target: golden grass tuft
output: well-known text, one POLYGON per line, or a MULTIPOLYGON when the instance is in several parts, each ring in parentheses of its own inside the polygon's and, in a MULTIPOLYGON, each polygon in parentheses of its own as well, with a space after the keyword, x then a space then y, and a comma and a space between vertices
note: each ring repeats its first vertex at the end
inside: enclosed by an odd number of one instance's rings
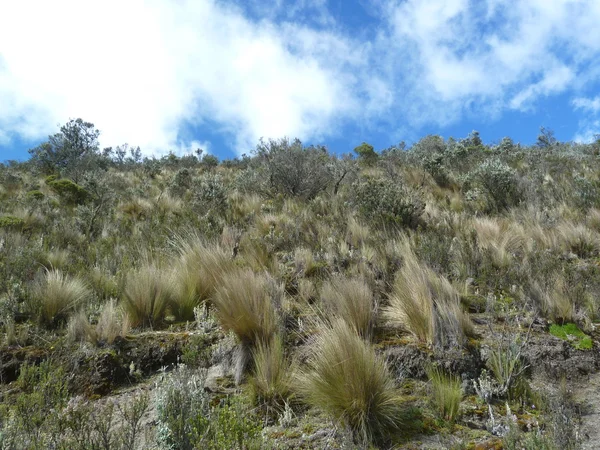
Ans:
POLYGON ((413 252, 405 245, 404 264, 396 276, 392 292, 389 297, 389 305, 385 310, 385 314, 390 323, 404 328, 418 339, 429 344, 444 347, 452 345, 463 345, 466 340, 466 336, 472 332, 472 324, 467 313, 462 310, 459 294, 446 278, 438 275, 429 268, 419 263, 413 252))
POLYGON ((49 326, 55 325, 65 320, 70 312, 82 304, 91 294, 90 290, 84 282, 79 278, 67 275, 56 269, 46 270, 42 279, 34 287, 32 292, 34 313, 42 324, 49 326))
POLYGON ((159 326, 163 321, 168 307, 171 303, 174 297, 176 289, 170 272, 152 263, 146 263, 146 264, 129 272, 126 277, 125 285, 122 296, 123 306, 131 321, 131 325, 135 327, 140 326, 144 327, 148 326, 152 328, 159 326))
POLYGON ((440 418, 450 422, 454 422, 458 418, 459 414, 460 405, 463 395, 463 391, 461 381, 459 377, 448 373, 438 367, 429 367, 426 371, 430 383, 431 393, 431 403, 436 410, 440 418))
POLYGON ((252 352, 254 367, 253 375, 250 381, 251 390, 256 402, 260 405, 265 405, 269 408, 273 408, 277 411, 283 410, 287 402, 292 395, 293 378, 295 372, 295 368, 291 361, 285 354, 283 343, 281 336, 276 333, 269 342, 259 341, 252 352))
POLYGON ((373 330, 376 318, 376 307, 371 289, 363 279, 353 279, 340 276, 337 276, 324 283, 321 292, 321 298, 326 310, 334 314, 333 315, 342 319, 362 337, 369 339, 372 335, 373 330))
POLYGON ((233 332, 242 344, 252 346, 260 341, 265 342, 269 341, 278 328, 278 317, 270 296, 266 278, 255 274, 251 271, 241 269, 225 275, 220 286, 216 291, 213 301, 216 311, 216 315, 225 330, 233 332))
POLYGON ((349 426, 357 438, 365 442, 375 440, 383 440, 399 428, 402 410, 401 405, 401 397, 383 359, 376 354, 372 346, 359 337, 353 329, 344 322, 340 320, 334 322, 333 326, 317 336, 311 348, 307 367, 298 375, 299 389, 302 396, 309 404, 322 410, 349 426))
POLYGON ((231 271, 235 266, 232 255, 218 245, 205 243, 202 238, 196 235, 176 237, 175 244, 180 257, 174 267, 173 276, 176 288, 172 300, 172 312, 178 320, 194 320, 194 308, 203 302, 211 298, 220 284, 224 275, 231 271))

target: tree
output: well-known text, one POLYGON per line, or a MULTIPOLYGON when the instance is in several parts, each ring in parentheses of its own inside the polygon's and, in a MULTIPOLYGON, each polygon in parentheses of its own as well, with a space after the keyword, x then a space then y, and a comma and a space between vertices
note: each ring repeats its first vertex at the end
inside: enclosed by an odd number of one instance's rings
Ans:
POLYGON ((540 134, 538 135, 536 145, 541 148, 549 148, 555 146, 558 142, 554 135, 554 131, 552 129, 546 128, 542 126, 540 129, 540 134))
POLYGON ((48 137, 48 141, 35 148, 28 150, 32 157, 32 162, 37 165, 39 169, 46 173, 52 173, 56 171, 73 171, 77 173, 94 159, 100 158, 98 137, 100 133, 92 123, 86 122, 79 118, 77 119, 72 119, 60 128, 60 132, 48 137))
POLYGON ((355 148, 354 147, 354 151, 358 156, 360 161, 366 166, 373 166, 377 161, 379 156, 374 150, 373 146, 365 142, 363 143, 355 148))

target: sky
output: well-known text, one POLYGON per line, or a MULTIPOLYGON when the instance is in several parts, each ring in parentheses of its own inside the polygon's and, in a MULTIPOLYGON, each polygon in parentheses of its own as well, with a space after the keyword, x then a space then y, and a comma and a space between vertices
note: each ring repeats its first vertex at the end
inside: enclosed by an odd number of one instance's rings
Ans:
POLYGON ((260 138, 299 137, 305 144, 325 145, 333 152, 345 154, 365 140, 381 150, 404 141, 410 144, 431 133, 460 139, 477 129, 486 143, 498 142, 506 135, 523 144, 534 143, 541 126, 552 129, 560 141, 590 142, 600 130, 600 0, 179 0, 0 0, 0 160, 28 158, 27 150, 43 142, 69 120, 80 117, 99 128, 101 148, 125 144, 140 147, 144 155, 160 157, 170 152, 182 155, 199 148, 225 159, 253 151, 260 138))

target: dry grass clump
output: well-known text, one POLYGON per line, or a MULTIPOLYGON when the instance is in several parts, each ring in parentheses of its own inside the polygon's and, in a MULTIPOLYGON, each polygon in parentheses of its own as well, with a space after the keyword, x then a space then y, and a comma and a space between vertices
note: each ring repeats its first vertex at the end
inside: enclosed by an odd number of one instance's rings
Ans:
POLYGON ((130 329, 130 322, 129 317, 123 309, 117 307, 115 299, 110 299, 103 307, 95 329, 95 339, 99 342, 108 344, 112 344, 117 337, 122 337, 126 336, 130 329))
POLYGON ((391 323, 402 327, 411 333, 420 340, 432 345, 444 347, 451 345, 463 345, 466 339, 466 335, 471 333, 472 327, 468 314, 463 311, 460 302, 459 294, 446 278, 438 275, 426 266, 419 263, 411 250, 407 249, 403 266, 397 274, 389 300, 390 304, 385 311, 387 317, 391 323))
POLYGON ((371 345, 360 338, 352 328, 341 320, 335 322, 331 328, 326 330, 317 336, 311 350, 308 366, 299 376, 299 389, 304 399, 310 404, 321 409, 349 426, 358 438, 364 442, 384 439, 400 427, 401 397, 383 359, 377 355, 371 345))
POLYGON ((159 326, 164 319, 168 307, 171 303, 175 295, 176 291, 172 276, 170 272, 152 263, 146 263, 145 265, 133 270, 127 274, 122 297, 123 302, 123 306, 131 321, 131 325, 135 327, 140 326, 144 326, 154 327, 159 326))
POLYGON ((359 278, 351 279, 340 276, 336 276, 322 285, 321 298, 326 310, 331 312, 337 317, 342 319, 362 337, 367 339, 371 337, 376 318, 376 306, 374 303, 373 293, 365 281, 359 278))
POLYGON ((224 275, 232 270, 235 266, 232 255, 216 244, 208 245, 198 235, 190 235, 186 237, 179 237, 174 241, 180 256, 175 266, 173 274, 176 287, 173 298, 172 312, 178 320, 194 320, 193 309, 201 303, 213 296, 224 275))
POLYGON ((282 410, 285 406, 287 400, 291 397, 293 380, 295 369, 291 361, 285 354, 282 338, 278 335, 274 335, 272 339, 268 342, 259 341, 252 352, 252 356, 254 364, 254 369, 250 384, 254 397, 258 403, 277 410, 282 410))
POLYGON ((218 319, 225 330, 234 332, 241 343, 252 345, 260 341, 267 342, 278 329, 278 318, 268 290, 267 281, 263 276, 257 275, 248 270, 239 270, 224 276, 222 284, 216 291, 213 301, 218 319))
POLYGON ((248 364, 253 349, 260 343, 267 343, 278 330, 278 316, 272 301, 267 280, 264 276, 256 275, 251 270, 240 270, 224 275, 222 284, 217 290, 212 301, 216 310, 216 315, 225 331, 232 331, 238 338, 240 345, 238 349, 238 358, 236 370, 236 382, 239 383, 248 364))
POLYGON ((553 284, 549 286, 543 286, 536 282, 531 285, 528 290, 528 295, 534 302, 544 316, 558 323, 568 322, 573 321, 574 311, 574 304, 569 294, 569 289, 563 276, 556 276, 553 284))
POLYGON ((70 312, 83 303, 85 299, 90 296, 90 291, 87 286, 81 279, 65 274, 58 270, 54 269, 46 271, 43 277, 34 287, 32 293, 33 305, 34 313, 42 324, 49 326, 55 325, 65 320, 70 312))
POLYGON ((93 328, 89 322, 87 316, 83 310, 80 310, 69 318, 67 325, 66 337, 68 342, 84 342, 86 341, 94 343, 95 341, 95 336, 93 328))

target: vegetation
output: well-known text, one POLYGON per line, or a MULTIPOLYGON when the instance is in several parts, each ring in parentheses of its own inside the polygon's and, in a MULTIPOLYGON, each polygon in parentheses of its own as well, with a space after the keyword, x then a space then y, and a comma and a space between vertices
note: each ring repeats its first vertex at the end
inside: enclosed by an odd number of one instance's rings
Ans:
POLYGON ((260 141, 252 155, 223 161, 199 151, 186 156, 145 157, 140 149, 125 145, 101 150, 94 125, 76 118, 31 151, 31 160, 0 165, 0 448, 120 449, 125 448, 416 448, 428 438, 450 448, 574 448, 591 428, 578 399, 589 398, 600 362, 596 351, 600 313, 600 162, 597 144, 560 143, 545 129, 536 145, 526 147, 507 138, 487 145, 476 131, 461 139, 427 136, 411 146, 403 144, 378 151, 365 142, 345 156, 289 139, 260 141), (555 390, 564 378, 564 393, 555 390))

